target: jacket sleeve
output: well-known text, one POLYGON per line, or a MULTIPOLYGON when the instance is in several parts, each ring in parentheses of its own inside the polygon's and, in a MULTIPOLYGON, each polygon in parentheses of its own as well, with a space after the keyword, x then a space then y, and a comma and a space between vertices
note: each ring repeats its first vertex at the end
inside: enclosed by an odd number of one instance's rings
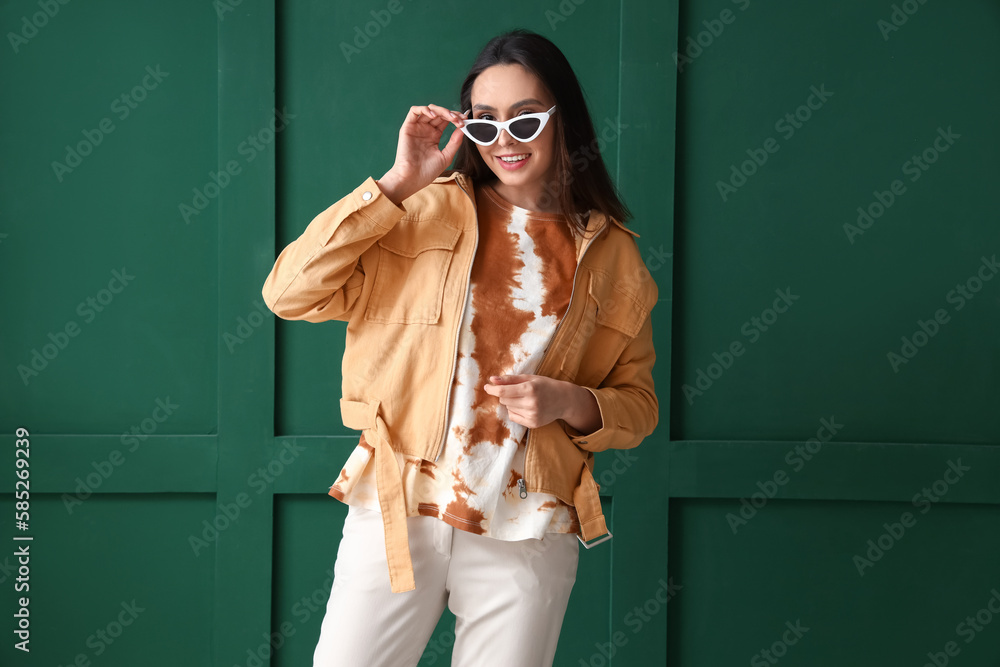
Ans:
POLYGON ((359 187, 315 217, 297 239, 281 251, 264 283, 262 293, 265 305, 281 319, 320 322, 333 319, 347 320, 363 286, 364 272, 360 264, 360 256, 380 238, 390 231, 405 213, 405 209, 397 206, 382 193, 374 179, 369 177, 359 187))
POLYGON ((559 419, 564 430, 573 442, 582 449, 595 452, 611 449, 626 449, 638 446, 644 438, 652 433, 658 422, 658 400, 655 393, 652 372, 655 360, 651 320, 651 315, 647 315, 638 333, 624 349, 610 372, 597 388, 586 387, 597 399, 603 425, 593 433, 583 434, 559 419))

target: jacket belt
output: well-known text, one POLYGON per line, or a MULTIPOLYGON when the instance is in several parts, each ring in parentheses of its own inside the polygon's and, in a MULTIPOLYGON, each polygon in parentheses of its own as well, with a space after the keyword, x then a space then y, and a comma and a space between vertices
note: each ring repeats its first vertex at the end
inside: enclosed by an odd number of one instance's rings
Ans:
MULTIPOLYGON (((343 425, 364 432, 366 441, 373 444, 376 469, 376 480, 379 503, 382 515, 387 559, 391 589, 394 593, 415 590, 414 575, 409 547, 401 472, 394 451, 391 446, 387 426, 379 413, 380 399, 368 402, 340 399, 343 425)), ((604 536, 611 537, 601 506, 598 486, 588 465, 584 463, 580 481, 573 494, 573 502, 580 525, 580 539, 587 548, 604 540, 589 544, 591 540, 604 536)))
POLYGON ((395 453, 390 444, 388 430, 379 412, 380 402, 377 398, 369 403, 340 399, 343 424, 350 428, 363 430, 366 441, 374 445, 377 492, 383 520, 386 553, 390 579, 391 591, 395 593, 415 590, 414 575, 409 547, 401 473, 395 453))
POLYGON ((588 465, 584 462, 580 483, 574 491, 573 496, 573 502, 580 525, 580 540, 588 548, 594 544, 587 544, 593 539, 606 535, 610 536, 602 510, 600 501, 599 488, 588 465))

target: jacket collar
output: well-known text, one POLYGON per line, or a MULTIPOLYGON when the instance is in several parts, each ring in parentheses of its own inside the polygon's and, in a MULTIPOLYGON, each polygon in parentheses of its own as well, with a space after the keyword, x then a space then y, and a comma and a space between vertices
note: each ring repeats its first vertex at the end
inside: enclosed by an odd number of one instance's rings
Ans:
MULTIPOLYGON (((433 181, 436 183, 454 182, 464 188, 468 192, 472 191, 472 182, 469 176, 456 170, 447 170, 433 181)), ((587 227, 587 236, 591 235, 595 230, 601 227, 606 216, 600 212, 592 210, 589 217, 587 227)), ((638 233, 627 227, 615 218, 611 218, 611 222, 618 227, 637 238, 641 237, 638 233)))

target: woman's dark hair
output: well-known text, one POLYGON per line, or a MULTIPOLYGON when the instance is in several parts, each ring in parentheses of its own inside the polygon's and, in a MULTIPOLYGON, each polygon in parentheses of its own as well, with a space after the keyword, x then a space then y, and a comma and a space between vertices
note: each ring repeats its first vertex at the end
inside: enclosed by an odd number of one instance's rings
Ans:
MULTIPOLYGON (((586 220, 577 215, 593 209, 624 223, 632 216, 622 201, 611 179, 598 149, 598 141, 580 84, 565 56, 549 39, 532 32, 518 29, 500 35, 490 40, 478 55, 461 88, 460 101, 462 111, 471 108, 471 90, 478 75, 491 66, 519 64, 537 76, 555 99, 557 111, 553 118, 556 129, 555 171, 559 176, 556 183, 547 187, 545 196, 557 200, 561 210, 582 233, 586 231, 586 220)), ((477 181, 487 182, 496 178, 471 141, 463 141, 456 155, 455 168, 477 181)))

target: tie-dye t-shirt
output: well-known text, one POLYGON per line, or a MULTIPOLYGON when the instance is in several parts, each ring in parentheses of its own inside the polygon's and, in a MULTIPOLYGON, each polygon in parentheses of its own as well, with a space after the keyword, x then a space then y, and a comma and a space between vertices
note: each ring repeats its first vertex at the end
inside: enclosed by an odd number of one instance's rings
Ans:
MULTIPOLYGON (((580 528, 575 509, 551 494, 528 492, 520 487, 525 461, 526 427, 510 420, 506 408, 483 388, 491 375, 534 374, 557 326, 568 307, 580 244, 563 215, 534 213, 507 203, 489 186, 476 187, 479 235, 462 322, 448 414, 449 423, 443 450, 436 462, 396 453, 400 468, 407 516, 434 516, 457 528, 503 540, 538 539, 546 533, 578 533, 580 528)), ((363 435, 328 494, 346 503, 379 511, 373 451, 363 435)))

